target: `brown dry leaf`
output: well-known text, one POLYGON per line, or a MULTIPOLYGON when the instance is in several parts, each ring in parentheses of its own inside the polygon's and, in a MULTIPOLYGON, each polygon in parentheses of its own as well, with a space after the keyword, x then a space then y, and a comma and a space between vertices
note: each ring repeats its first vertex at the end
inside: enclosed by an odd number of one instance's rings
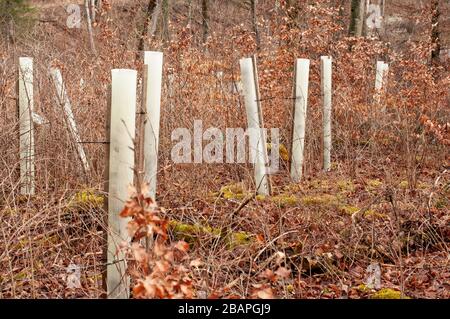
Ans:
POLYGON ((189 249, 189 244, 183 241, 178 241, 174 246, 174 248, 178 250, 183 252, 187 252, 189 249))
POLYGON ((181 292, 184 294, 185 298, 191 299, 193 296, 193 294, 191 286, 182 284, 181 283, 180 288, 181 292))
POLYGON ((138 284, 133 287, 133 293, 134 297, 139 298, 139 297, 143 297, 145 294, 146 290, 142 282, 139 282, 138 284))
POLYGON ((199 259, 201 258, 197 258, 197 259, 191 261, 190 264, 191 267, 195 267, 197 268, 203 265, 204 263, 199 259))
POLYGON ((136 221, 132 220, 127 225, 127 231, 130 237, 134 237, 134 236, 138 230, 139 229, 139 225, 136 221))
POLYGON ((145 249, 138 243, 133 243, 132 246, 132 250, 134 257, 137 262, 142 263, 146 261, 147 259, 147 254, 145 249))
POLYGON ((258 291, 257 290, 256 296, 261 299, 274 299, 274 295, 272 289, 269 287, 258 291))
POLYGON ((259 277, 267 279, 270 281, 276 281, 276 276, 272 270, 268 269, 267 269, 259 275, 259 277))
POLYGON ((133 209, 129 208, 131 207, 125 206, 123 210, 120 213, 120 217, 132 217, 134 213, 133 214, 133 209))
POLYGON ((276 254, 276 259, 275 261, 277 265, 281 263, 283 261, 284 261, 286 256, 285 255, 283 252, 278 251, 276 254))
POLYGON ((288 269, 284 267, 279 267, 275 272, 276 275, 281 278, 285 278, 289 277, 290 273, 291 275, 291 270, 288 269))
POLYGON ((155 264, 156 268, 161 272, 167 272, 169 270, 170 266, 168 262, 166 261, 156 261, 155 264))

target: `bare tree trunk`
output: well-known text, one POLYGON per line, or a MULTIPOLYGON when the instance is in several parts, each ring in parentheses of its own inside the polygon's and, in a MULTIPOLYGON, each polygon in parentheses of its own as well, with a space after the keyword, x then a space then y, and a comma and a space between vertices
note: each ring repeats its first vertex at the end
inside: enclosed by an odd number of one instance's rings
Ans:
POLYGON ((204 44, 207 40, 209 33, 209 11, 208 0, 202 0, 202 24, 203 36, 202 40, 204 44))
POLYGON ((161 13, 162 6, 162 2, 161 0, 157 0, 157 4, 153 11, 151 21, 151 26, 149 30, 148 35, 149 38, 154 36, 155 35, 158 23, 158 20, 161 13))
POLYGON ((149 0, 146 12, 145 13, 145 19, 141 35, 139 41, 138 47, 138 51, 136 59, 140 59, 140 51, 145 51, 147 48, 146 43, 146 39, 153 36, 156 30, 158 15, 161 8, 161 0, 149 0))
POLYGON ((440 12, 439 5, 439 0, 432 0, 431 3, 432 14, 432 18, 431 23, 432 23, 431 30, 431 39, 433 46, 433 48, 431 54, 431 62, 434 63, 439 63, 440 57, 441 45, 439 27, 440 12))
POLYGON ((85 5, 86 15, 87 25, 90 43, 91 49, 94 55, 98 55, 97 54, 94 41, 92 28, 92 24, 90 10, 90 0, 86 0, 84 1, 85 5))
POLYGON ((90 0, 91 4, 91 11, 92 21, 95 25, 96 19, 96 0, 90 0))
POLYGON ((163 35, 163 39, 166 43, 170 41, 169 21, 170 13, 170 5, 169 0, 162 0, 162 4, 163 22, 163 26, 162 30, 163 35))
POLYGON ((260 49, 260 37, 257 20, 257 0, 251 0, 251 10, 252 18, 253 30, 255 34, 255 39, 258 52, 260 49))
POLYGON ((192 23, 192 0, 188 0, 188 20, 187 27, 191 27, 192 23))
POLYGON ((349 30, 349 35, 358 37, 363 36, 364 32, 364 27, 365 5, 365 1, 363 0, 352 0, 351 5, 351 18, 349 30))

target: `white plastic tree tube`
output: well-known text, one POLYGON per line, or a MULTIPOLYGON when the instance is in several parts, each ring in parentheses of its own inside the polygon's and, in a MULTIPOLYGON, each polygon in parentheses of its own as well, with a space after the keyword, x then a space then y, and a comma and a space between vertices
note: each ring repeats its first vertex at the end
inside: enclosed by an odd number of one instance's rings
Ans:
POLYGON ((255 166, 255 182, 258 194, 263 195, 270 195, 270 182, 267 174, 266 163, 268 157, 267 152, 265 135, 261 126, 261 122, 262 114, 260 114, 257 98, 257 87, 253 62, 251 58, 245 58, 240 60, 241 78, 246 109, 249 133, 254 135, 250 137, 250 143, 251 155, 253 152, 254 158, 251 159, 255 166))
POLYGON ((19 57, 18 84, 18 94, 19 98, 18 102, 19 120, 19 136, 20 168, 20 193, 23 195, 33 195, 35 192, 35 157, 34 130, 32 117, 34 105, 33 76, 33 59, 28 57, 19 57))
POLYGON ((321 56, 321 84, 323 104, 323 167, 325 171, 331 171, 331 160, 332 138, 331 122, 332 120, 332 58, 328 56, 321 56))
POLYGON ((389 65, 383 61, 377 61, 376 71, 375 88, 375 94, 374 99, 378 104, 381 100, 381 97, 385 89, 386 85, 387 75, 389 71, 389 65))
POLYGON ((294 84, 295 88, 295 96, 293 120, 292 142, 291 155, 291 177, 294 182, 299 182, 302 177, 304 157, 305 134, 308 97, 310 59, 297 59, 295 67, 295 80, 294 84))
POLYGON ((86 175, 90 171, 90 167, 83 147, 81 143, 81 140, 72 110, 70 102, 63 80, 62 75, 60 70, 56 68, 52 68, 50 71, 52 77, 55 85, 58 103, 63 107, 64 112, 67 125, 70 133, 75 144, 76 149, 80 160, 82 164, 84 171, 86 175))
POLYGON ((147 116, 145 124, 144 164, 145 179, 149 182, 149 196, 155 200, 157 185, 158 153, 159 143, 160 121, 161 88, 162 84, 163 58, 163 52, 156 52, 146 51, 144 54, 144 64, 148 66, 147 68, 146 95, 146 110, 147 116))
POLYGON ((107 277, 106 281, 108 298, 129 298, 129 289, 130 285, 128 276, 126 274, 126 263, 124 253, 119 248, 120 244, 129 241, 129 237, 126 229, 129 219, 119 217, 119 214, 122 210, 125 202, 128 198, 128 187, 133 184, 134 170, 134 148, 136 101, 137 72, 135 70, 121 69, 113 69, 112 73, 111 100, 110 141, 109 167, 108 222, 109 230, 108 234, 107 271, 107 277))

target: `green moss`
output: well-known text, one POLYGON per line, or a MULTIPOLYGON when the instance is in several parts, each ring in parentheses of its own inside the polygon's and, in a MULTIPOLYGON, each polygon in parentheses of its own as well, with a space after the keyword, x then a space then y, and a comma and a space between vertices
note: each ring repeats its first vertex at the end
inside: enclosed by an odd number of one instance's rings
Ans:
POLYGON ((17 274, 13 276, 14 280, 22 280, 26 278, 27 276, 26 270, 23 270, 17 274))
POLYGON ((309 184, 310 188, 317 190, 326 190, 330 189, 330 186, 328 181, 326 180, 312 180, 309 184))
POLYGON ((360 210, 358 207, 349 205, 343 205, 339 207, 339 210, 343 213, 350 215, 352 215, 360 210))
POLYGON ((339 191, 344 192, 352 192, 355 190, 355 186, 351 180, 341 180, 337 182, 337 186, 339 190, 339 191))
POLYGON ((399 187, 403 189, 407 189, 409 186, 409 185, 408 181, 402 181, 399 183, 399 187))
POLYGON ((267 197, 264 195, 256 195, 256 197, 255 197, 257 201, 262 201, 266 200, 267 197))
POLYGON ((220 193, 225 199, 229 200, 233 199, 238 200, 242 200, 248 196, 250 195, 250 193, 245 191, 243 183, 235 183, 237 184, 232 184, 224 186, 221 188, 220 193))
POLYGON ((215 233, 211 227, 194 224, 188 224, 177 221, 171 220, 168 225, 170 230, 178 240, 183 240, 190 243, 195 242, 200 236, 205 234, 212 235, 215 233))
POLYGON ((240 231, 238 232, 233 232, 225 233, 222 229, 209 226, 205 226, 197 224, 188 224, 173 220, 169 221, 169 229, 177 240, 183 240, 189 243, 193 243, 198 241, 200 237, 206 235, 215 238, 224 240, 226 245, 230 250, 238 246, 250 244, 255 236, 249 233, 240 231))
POLYGON ((283 187, 283 191, 287 193, 296 193, 302 191, 302 189, 303 189, 301 184, 288 184, 283 187))
POLYGON ((360 284, 360 285, 356 287, 356 289, 363 293, 367 293, 371 291, 371 288, 367 287, 368 286, 364 284, 360 284))
POLYGON ((373 210, 368 210, 364 212, 364 217, 367 218, 371 217, 377 219, 375 218, 379 218, 382 219, 388 217, 384 214, 373 210))
POLYGON ((73 208, 74 207, 91 207, 98 208, 102 207, 104 202, 104 198, 103 196, 98 194, 94 189, 84 189, 75 194, 75 195, 69 204, 69 207, 73 208))
POLYGON ((254 236, 251 234, 244 232, 240 231, 242 232, 233 232, 229 234, 226 238, 227 248, 232 249, 238 246, 247 245, 251 244, 252 241, 254 236))
POLYGON ((387 288, 383 288, 370 296, 371 299, 411 299, 410 297, 404 296, 402 298, 401 293, 402 292, 393 289, 387 288))
POLYGON ((449 199, 443 196, 442 195, 436 202, 434 206, 438 209, 446 209, 449 204, 449 199))
POLYGON ((299 201, 297 197, 295 195, 281 194, 276 196, 270 197, 270 200, 277 205, 281 207, 291 206, 295 206, 298 205, 299 201))
POLYGON ((417 188, 423 190, 429 189, 432 186, 427 183, 423 182, 418 182, 417 184, 417 188))
POLYGON ((372 189, 377 189, 381 187, 383 185, 382 181, 381 181, 378 179, 370 179, 372 180, 368 180, 367 183, 368 188, 374 190, 372 189))
POLYGON ((301 199, 301 202, 306 206, 315 206, 324 207, 335 206, 339 204, 339 201, 337 197, 333 195, 325 194, 324 195, 310 196, 306 196, 301 199))
MULTIPOLYGON (((279 155, 282 160, 287 161, 289 160, 289 152, 285 145, 284 144, 280 144, 279 147, 279 155)), ((271 145, 273 144, 269 143, 267 145, 267 150, 270 151, 271 151, 273 146, 271 145)))
POLYGON ((13 216, 17 214, 17 210, 10 208, 4 208, 4 209, 0 211, 0 215, 5 215, 3 216, 9 215, 13 216))

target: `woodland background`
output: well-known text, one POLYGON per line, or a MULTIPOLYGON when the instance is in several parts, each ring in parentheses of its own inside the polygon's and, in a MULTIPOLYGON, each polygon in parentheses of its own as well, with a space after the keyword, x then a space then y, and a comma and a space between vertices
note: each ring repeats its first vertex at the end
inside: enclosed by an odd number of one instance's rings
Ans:
MULTIPOLYGON (((168 242, 178 246, 164 248, 171 262, 153 265, 162 256, 134 245, 129 254, 135 297, 310 298, 449 298, 450 178, 449 16, 450 2, 442 0, 370 0, 384 8, 382 28, 373 32, 367 29, 360 13, 366 1, 322 0, 253 0, 249 1, 189 0, 136 1, 106 0, 96 2, 90 33, 83 1, 42 1, 0 0, 0 298, 93 298, 103 296, 102 280, 105 225, 104 190, 106 123, 111 68, 143 69, 141 50, 164 51, 164 69, 157 202, 160 208, 150 212, 170 221, 164 227, 168 242), (281 128, 284 157, 280 173, 272 177, 274 193, 270 198, 253 197, 242 206, 254 189, 251 165, 174 165, 170 159, 172 129, 192 126, 195 118, 220 129, 246 126, 245 107, 234 82, 239 81, 239 59, 257 54, 265 127, 281 128), (17 59, 23 55, 35 58, 35 111, 47 120, 36 128, 37 193, 31 198, 18 195, 18 138, 16 100, 17 59), (288 168, 292 105, 293 65, 296 58, 311 58, 310 89, 303 182, 295 185, 289 180, 288 168), (321 168, 321 105, 319 60, 321 55, 333 56, 333 133, 332 172, 324 173, 321 168), (77 122, 92 169, 86 176, 83 172, 54 95, 48 71, 54 65, 62 70, 77 122), (385 94, 379 103, 373 99, 376 60, 384 60, 391 66, 385 94), (82 16, 80 28, 67 28, 68 4, 80 4, 82 16), (72 289, 68 284, 68 265, 77 265, 81 283, 72 289), (371 270, 380 268, 379 282, 371 279, 371 270), (189 246, 176 244, 185 240, 189 246)), ((143 206, 138 199, 132 205, 143 206)))

